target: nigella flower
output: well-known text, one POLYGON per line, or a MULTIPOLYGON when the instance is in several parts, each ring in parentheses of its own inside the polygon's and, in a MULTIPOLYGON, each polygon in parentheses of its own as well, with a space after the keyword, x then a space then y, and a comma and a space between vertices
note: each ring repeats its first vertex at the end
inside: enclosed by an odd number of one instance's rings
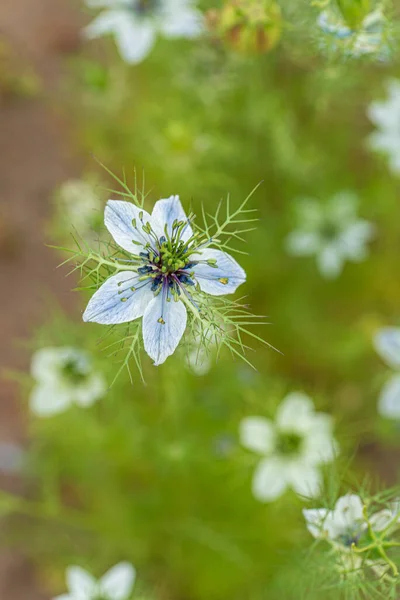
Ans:
MULTIPOLYGON (((361 554, 357 554, 354 549, 362 550, 363 546, 368 546, 371 541, 369 533, 370 528, 375 532, 384 532, 388 535, 399 527, 399 513, 397 503, 393 503, 389 508, 385 508, 367 517, 364 504, 359 496, 355 494, 347 494, 338 499, 332 511, 326 508, 310 509, 302 509, 306 522, 307 528, 314 538, 328 541, 339 555, 338 566, 339 570, 343 570, 347 566, 349 570, 359 569, 362 565, 363 560, 361 554)), ((367 559, 364 563, 379 574, 387 570, 386 562, 367 559)))
POLYGON ((373 102, 369 107, 367 113, 369 118, 378 130, 369 136, 368 142, 371 149, 388 154, 389 166, 393 173, 400 174, 400 80, 392 79, 387 84, 387 89, 388 95, 386 100, 373 102))
POLYGON ((321 481, 320 466, 334 460, 338 446, 333 436, 333 420, 328 414, 315 412, 312 400, 303 393, 296 392, 288 395, 278 407, 275 423, 263 417, 247 417, 240 423, 240 439, 243 446, 263 457, 256 469, 253 479, 253 494, 259 501, 268 502, 277 499, 289 488, 293 488, 299 495, 312 497, 317 495, 320 489, 321 481))
POLYGON ((122 58, 127 62, 132 64, 141 62, 148 54, 154 44, 158 34, 168 38, 195 38, 202 32, 202 20, 200 12, 195 8, 193 0, 86 0, 87 6, 95 8, 104 8, 103 12, 85 29, 85 35, 89 38, 97 38, 109 33, 113 33, 122 58))
POLYGON ((101 579, 97 580, 89 573, 80 567, 76 566, 71 566, 66 569, 66 580, 68 589, 68 593, 57 597, 53 600, 128 600, 131 595, 135 581, 136 573, 134 567, 130 564, 126 562, 122 562, 110 569, 101 579))
POLYGON ((386 20, 383 12, 379 9, 374 10, 367 15, 357 27, 351 27, 346 22, 339 10, 329 8, 320 13, 317 21, 319 26, 322 31, 330 36, 335 40, 332 45, 333 49, 342 49, 348 56, 358 57, 377 53, 379 57, 384 58, 388 55, 388 47, 385 41, 385 34, 386 20))
POLYGON ((394 372, 384 386, 381 392, 378 403, 378 410, 381 415, 387 418, 394 419, 400 419, 400 328, 388 327, 378 331, 374 338, 374 345, 377 352, 385 362, 394 372))
POLYGON ((187 308, 199 316, 196 297, 205 295, 218 296, 233 293, 246 279, 245 272, 228 253, 208 247, 213 241, 201 236, 200 232, 192 230, 191 217, 186 217, 178 196, 157 201, 151 214, 129 202, 110 200, 105 208, 105 224, 117 244, 127 253, 128 259, 115 262, 116 274, 108 278, 91 299, 83 315, 83 320, 106 324, 128 323, 143 316, 142 326, 144 347, 156 366, 162 363, 174 352, 184 333, 187 323, 187 308))
POLYGON ((49 416, 62 412, 74 404, 83 407, 90 406, 104 395, 107 387, 106 382, 102 374, 94 370, 91 359, 87 353, 78 349, 67 347, 53 348, 49 347, 39 350, 33 355, 31 365, 31 373, 36 382, 30 397, 30 409, 39 416, 49 416))
POLYGON ((298 200, 298 214, 299 228, 288 235, 286 242, 287 251, 292 255, 301 256, 315 255, 320 273, 327 278, 337 277, 341 272, 345 261, 361 262, 367 257, 366 245, 374 236, 374 226, 366 220, 357 218, 357 210, 358 198, 352 192, 341 192, 332 197, 326 205, 315 199, 298 200))

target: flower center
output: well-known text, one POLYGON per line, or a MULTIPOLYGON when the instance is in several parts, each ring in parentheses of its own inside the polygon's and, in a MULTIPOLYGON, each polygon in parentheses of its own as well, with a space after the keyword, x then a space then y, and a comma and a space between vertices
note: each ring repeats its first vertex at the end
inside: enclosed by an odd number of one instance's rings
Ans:
POLYGON ((338 541, 343 545, 347 547, 351 547, 353 545, 357 546, 361 536, 361 533, 359 532, 349 530, 338 537, 338 541))
POLYGON ((278 452, 283 455, 289 456, 298 453, 302 442, 302 437, 295 433, 280 433, 278 438, 276 447, 278 452))
POLYGON ((65 378, 71 383, 76 385, 81 383, 85 380, 87 376, 87 372, 82 368, 82 364, 80 364, 78 360, 71 358, 64 365, 62 369, 62 373, 65 378))
POLYGON ((146 16, 149 14, 154 12, 160 5, 160 0, 134 0, 132 8, 134 12, 138 15, 142 16, 146 16))
POLYGON ((336 239, 338 232, 337 226, 334 224, 330 222, 326 222, 321 229, 321 235, 324 240, 328 242, 330 242, 336 239))

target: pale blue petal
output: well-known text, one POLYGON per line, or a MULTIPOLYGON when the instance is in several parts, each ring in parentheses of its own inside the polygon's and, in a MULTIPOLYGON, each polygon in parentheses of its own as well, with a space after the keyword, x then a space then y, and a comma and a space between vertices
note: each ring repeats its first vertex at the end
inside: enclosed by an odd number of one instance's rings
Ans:
POLYGON ((378 411, 381 416, 391 419, 400 419, 400 375, 394 375, 385 385, 381 393, 378 404, 378 411))
POLYGON ((317 261, 319 269, 322 275, 327 278, 332 279, 336 277, 341 273, 343 266, 344 259, 340 250, 335 244, 331 244, 322 248, 322 249, 317 256, 317 261))
POLYGON ((292 255, 297 256, 307 256, 316 253, 320 247, 321 240, 318 232, 314 231, 307 231, 297 230, 290 233, 287 237, 285 243, 287 252, 292 255))
POLYGON ((200 35, 204 29, 202 17, 201 13, 193 7, 193 3, 187 0, 165 0, 164 11, 164 17, 161 29, 162 33, 167 37, 173 38, 177 37, 194 38, 200 35))
POLYGON ((375 349, 383 360, 391 367, 395 369, 400 368, 400 328, 394 327, 386 327, 381 329, 380 329, 374 337, 373 341, 375 349))
POLYGON ((261 460, 256 469, 253 477, 252 488, 253 494, 256 499, 262 502, 272 502, 281 496, 286 491, 288 484, 286 474, 286 465, 284 461, 277 457, 272 457, 261 460))
POLYGON ((347 257, 351 260, 358 262, 363 260, 367 257, 368 251, 366 244, 373 238, 375 230, 374 225, 365 220, 358 220, 347 227, 339 237, 339 243, 347 257))
POLYGON ((187 316, 186 309, 182 301, 175 302, 172 297, 167 298, 167 291, 162 291, 151 301, 146 310, 143 317, 143 334, 144 346, 147 353, 154 361, 155 365, 162 364, 169 356, 173 354, 181 339, 186 328, 187 316))
POLYGON ((193 267, 194 276, 198 282, 202 291, 215 296, 234 293, 239 286, 246 281, 246 273, 239 264, 228 254, 219 250, 210 249, 206 249, 198 254, 192 255, 191 259, 205 261, 210 260, 216 260, 216 266, 212 266, 202 263, 198 264, 193 267))
POLYGON ((126 11, 124 21, 119 22, 115 32, 115 39, 121 56, 127 63, 134 64, 140 63, 148 55, 154 44, 156 35, 153 25, 149 22, 139 21, 135 19, 126 11))
POLYGON ((129 202, 116 200, 109 200, 106 204, 104 221, 107 228, 113 237, 116 243, 125 250, 132 254, 138 255, 147 243, 154 244, 154 240, 149 235, 143 231, 143 226, 150 222, 151 225, 151 218, 148 213, 129 202))
POLYGON ((70 390, 67 389, 60 384, 58 385, 39 384, 32 390, 29 401, 32 413, 39 417, 50 417, 56 414, 61 413, 68 409, 73 403, 73 395, 70 390))
POLYGON ((85 570, 78 566, 71 566, 67 568, 66 575, 68 590, 74 599, 75 600, 90 600, 93 595, 97 592, 97 584, 95 579, 85 570))
MULTIPOLYGON (((170 197, 167 199, 160 199, 155 205, 151 216, 154 228, 158 236, 160 237, 165 235, 165 225, 170 236, 172 233, 172 226, 175 221, 187 221, 187 217, 180 201, 179 196, 175 195, 170 197)), ((181 235, 181 239, 186 242, 192 237, 193 231, 189 223, 187 224, 181 235)))
POLYGON ((99 583, 100 591, 100 597, 104 596, 113 600, 127 600, 130 596, 134 585, 136 573, 134 568, 130 563, 122 562, 110 569, 101 579, 99 583))
POLYGON ((98 38, 110 33, 115 33, 126 18, 126 11, 120 10, 106 10, 98 15, 83 31, 85 36, 90 39, 98 38))
POLYGON ((104 324, 114 324, 130 322, 143 315, 146 307, 153 297, 150 284, 152 280, 139 281, 140 275, 133 272, 124 271, 109 278, 92 297, 83 315, 83 320, 104 324))

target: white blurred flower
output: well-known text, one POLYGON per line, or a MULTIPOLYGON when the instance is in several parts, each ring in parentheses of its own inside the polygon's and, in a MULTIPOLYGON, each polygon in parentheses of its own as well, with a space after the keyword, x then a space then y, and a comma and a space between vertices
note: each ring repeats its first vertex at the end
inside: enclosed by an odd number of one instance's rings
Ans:
POLYGON ((386 100, 374 102, 369 106, 367 113, 370 120, 378 129, 369 136, 368 141, 370 148, 376 151, 380 151, 387 154, 390 170, 396 174, 400 174, 400 81, 392 78, 387 84, 387 90, 388 94, 386 100))
POLYGON ((368 14, 363 20, 357 29, 353 29, 348 25, 343 17, 338 10, 327 9, 321 12, 318 18, 317 22, 321 30, 332 37, 335 41, 333 45, 333 49, 342 49, 344 53, 350 56, 357 57, 376 53, 380 58, 386 57, 388 53, 387 43, 385 41, 385 32, 386 20, 382 11, 378 9, 368 14))
POLYGON ((127 62, 133 64, 141 62, 149 53, 155 43, 157 35, 161 35, 167 38, 195 38, 202 32, 203 26, 201 14, 195 7, 194 0, 86 0, 87 6, 91 8, 101 8, 105 9, 85 28, 84 33, 90 39, 100 37, 111 32, 114 36, 122 58, 127 62))
POLYGON ((392 419, 400 419, 400 328, 388 327, 378 331, 374 337, 374 345, 376 350, 384 361, 394 372, 382 389, 378 402, 378 412, 384 417, 392 419))
POLYGON ((195 346, 189 350, 185 356, 185 361, 186 365, 191 372, 198 376, 203 376, 207 374, 211 369, 212 363, 211 357, 208 351, 204 347, 200 346, 195 346))
POLYGON ((102 212, 103 204, 96 190, 95 183, 81 179, 69 179, 61 184, 56 191, 55 199, 56 197, 58 212, 62 215, 64 220, 68 220, 69 226, 74 226, 81 235, 92 229, 97 228, 102 221, 102 212))
POLYGON ((131 595, 135 581, 136 573, 134 567, 130 564, 126 562, 122 562, 110 569, 100 580, 96 580, 92 575, 80 567, 76 566, 71 566, 66 569, 66 580, 68 589, 68 593, 55 598, 52 600, 127 600, 131 595))
POLYGON ((94 370, 90 358, 85 352, 74 348, 64 347, 54 348, 50 347, 39 350, 33 355, 31 365, 31 373, 36 382, 30 397, 30 406, 32 411, 39 416, 49 416, 62 412, 74 404, 83 407, 89 407, 104 394, 107 387, 105 379, 102 374, 94 370))
POLYGON ((277 411, 275 422, 262 417, 248 417, 243 419, 240 425, 240 439, 243 446, 264 457, 257 466, 252 485, 254 495, 258 500, 266 502, 273 501, 282 495, 289 487, 294 489, 299 495, 313 497, 319 493, 321 482, 320 466, 334 460, 338 447, 333 435, 333 420, 328 414, 315 412, 312 400, 304 393, 296 392, 288 395, 281 403, 277 411))
MULTIPOLYGON (((399 521, 399 514, 396 503, 373 514, 367 519, 364 512, 364 506, 360 497, 355 494, 347 494, 338 499, 333 510, 324 508, 312 509, 303 509, 303 514, 305 518, 307 528, 314 538, 328 541, 338 553, 337 566, 339 571, 347 572, 360 569, 363 563, 361 556, 355 552, 354 548, 363 548, 363 537, 367 535, 369 527, 378 532, 398 527, 399 521)), ((364 563, 378 574, 388 569, 385 562, 367 559, 364 563)))
POLYGON ((299 200, 298 205, 298 214, 299 228, 289 234, 286 239, 286 249, 289 254, 297 256, 306 256, 315 255, 319 270, 324 277, 329 278, 337 277, 341 272, 346 261, 361 262, 367 257, 367 244, 374 236, 374 225, 367 221, 357 217, 358 197, 350 192, 341 192, 332 197, 327 204, 322 204, 317 200, 312 198, 299 200))

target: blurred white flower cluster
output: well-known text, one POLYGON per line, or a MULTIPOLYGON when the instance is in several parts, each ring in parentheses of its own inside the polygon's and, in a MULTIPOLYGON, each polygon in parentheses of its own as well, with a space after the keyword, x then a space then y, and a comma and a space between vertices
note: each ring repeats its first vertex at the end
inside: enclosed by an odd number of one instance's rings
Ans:
POLYGON ((297 207, 297 216, 299 228, 289 234, 286 240, 286 248, 289 254, 296 256, 316 256, 319 271, 325 278, 335 278, 340 274, 346 261, 359 262, 364 260, 367 256, 367 243, 373 238, 375 229, 373 224, 357 217, 358 197, 350 192, 342 192, 333 196, 327 203, 323 204, 316 199, 306 198, 298 200, 297 207))
POLYGON ((339 9, 335 6, 329 6, 327 9, 322 11, 319 16, 317 22, 320 29, 329 39, 325 39, 322 45, 332 49, 342 51, 345 55, 357 58, 366 55, 375 55, 381 59, 386 58, 389 52, 389 48, 385 39, 386 27, 387 21, 382 9, 378 8, 365 15, 359 23, 352 26, 348 23, 339 9))
POLYGON ((254 416, 243 419, 240 425, 240 439, 243 446, 262 457, 254 474, 252 487, 254 496, 262 502, 269 502, 277 499, 289 488, 293 488, 296 493, 310 498, 319 494, 322 482, 321 466, 334 460, 338 450, 338 446, 333 436, 333 418, 328 414, 316 412, 312 401, 305 393, 292 392, 283 400, 278 408, 274 422, 267 418, 254 416))
POLYGON ((303 510, 308 530, 314 538, 327 541, 332 547, 335 553, 336 566, 340 573, 346 574, 359 571, 365 567, 370 568, 379 577, 383 576, 390 567, 390 563, 385 560, 386 555, 375 552, 374 559, 368 554, 368 550, 377 548, 383 544, 383 539, 389 537, 400 525, 400 504, 392 503, 388 508, 384 508, 368 516, 366 507, 359 496, 354 494, 348 494, 339 498, 332 510, 326 508, 310 509, 303 510))

